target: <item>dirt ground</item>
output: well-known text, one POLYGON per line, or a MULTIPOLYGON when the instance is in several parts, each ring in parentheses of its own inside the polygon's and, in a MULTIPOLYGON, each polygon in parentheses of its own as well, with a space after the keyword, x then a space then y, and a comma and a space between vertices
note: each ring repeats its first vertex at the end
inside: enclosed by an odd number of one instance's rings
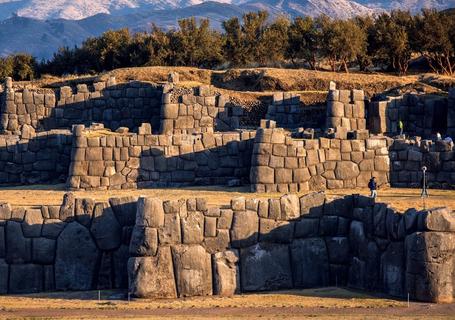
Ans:
MULTIPOLYGON (((247 187, 228 188, 223 186, 213 186, 211 187, 200 187, 152 189, 122 190, 94 191, 78 191, 74 192, 77 197, 83 197, 92 198, 98 201, 105 201, 112 197, 131 196, 143 196, 158 197, 164 200, 170 200, 201 197, 207 199, 209 205, 214 206, 227 205, 232 198, 243 196, 247 198, 278 198, 283 195, 280 193, 250 193, 247 187)), ((402 212, 409 208, 424 209, 446 206, 455 211, 455 190, 429 190, 430 197, 426 199, 420 199, 420 190, 416 189, 402 189, 388 188, 379 190, 379 196, 376 202, 384 202, 402 212)), ((9 187, 0 187, 0 202, 5 202, 9 203, 14 207, 20 206, 31 207, 35 207, 43 205, 60 205, 64 194, 69 191, 65 191, 65 185, 60 184, 58 185, 40 185, 9 187)), ((349 189, 347 190, 331 190, 325 191, 329 198, 334 197, 353 194, 369 195, 368 189, 349 189)))
POLYGON ((98 300, 98 291, 71 293, 55 293, 0 297, 0 319, 26 318, 53 319, 99 319, 103 318, 116 319, 132 318, 139 319, 240 319, 305 319, 309 318, 328 319, 430 319, 453 319, 455 315, 455 304, 444 304, 440 305, 412 302, 397 300, 382 296, 369 294, 340 288, 325 288, 321 289, 296 290, 283 292, 239 295, 232 297, 202 297, 182 299, 162 300, 154 300, 140 299, 128 301, 127 295, 123 292, 107 291, 99 292, 102 299, 98 300))

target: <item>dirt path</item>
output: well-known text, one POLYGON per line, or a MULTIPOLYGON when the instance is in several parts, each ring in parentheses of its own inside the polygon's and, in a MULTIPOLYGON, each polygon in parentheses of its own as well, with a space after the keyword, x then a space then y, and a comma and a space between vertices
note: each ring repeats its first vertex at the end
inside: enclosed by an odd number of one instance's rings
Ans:
POLYGON ((177 309, 166 308, 162 309, 136 309, 132 308, 120 309, 107 305, 98 309, 81 309, 77 308, 71 309, 53 309, 31 308, 0 310, 0 318, 62 318, 69 319, 73 318, 82 319, 105 318, 113 319, 132 318, 139 319, 143 318, 152 319, 172 318, 191 319, 203 318, 210 319, 218 318, 227 319, 239 318, 250 319, 275 319, 279 318, 294 319, 300 318, 337 319, 355 319, 382 318, 386 317, 390 319, 398 318, 403 319, 431 319, 455 318, 455 304, 437 305, 413 303, 408 307, 392 307, 376 308, 367 306, 352 308, 346 307, 342 308, 326 307, 307 307, 303 306, 285 307, 218 307, 200 308, 196 307, 177 309))
POLYGON ((0 319, 24 318, 67 319, 123 319, 127 318, 142 319, 251 319, 304 319, 308 318, 329 319, 376 319, 380 318, 397 319, 446 319, 455 318, 455 304, 438 305, 434 304, 411 302, 408 308, 407 301, 402 301, 379 295, 341 288, 328 288, 297 290, 269 293, 236 295, 232 297, 220 297, 212 296, 162 300, 138 299, 127 302, 125 291, 104 291, 100 292, 102 300, 98 301, 98 291, 78 292, 56 292, 52 293, 6 296, 0 296, 0 319))
MULTIPOLYGON (((155 189, 122 190, 100 191, 79 191, 75 192, 77 197, 86 197, 95 199, 97 201, 106 201, 111 197, 134 196, 142 196, 158 197, 164 200, 201 197, 208 200, 209 205, 227 205, 232 198, 243 196, 247 198, 264 198, 279 197, 283 194, 277 193, 264 193, 262 194, 250 193, 248 187, 232 188, 212 186, 213 187, 194 187, 174 189, 173 188, 155 189)), ((446 206, 455 211, 455 190, 430 190, 430 197, 424 201, 420 198, 420 190, 416 189, 388 189, 379 190, 379 197, 377 201, 387 203, 399 210, 404 211, 409 208, 415 208, 419 209, 446 206)), ((67 192, 64 185, 36 185, 32 186, 6 187, 0 187, 0 202, 7 202, 14 206, 24 206, 29 207, 45 205, 60 205, 62 201, 63 195, 67 192)), ((369 195, 368 189, 349 189, 347 190, 330 190, 326 192, 329 197, 356 194, 369 195)))

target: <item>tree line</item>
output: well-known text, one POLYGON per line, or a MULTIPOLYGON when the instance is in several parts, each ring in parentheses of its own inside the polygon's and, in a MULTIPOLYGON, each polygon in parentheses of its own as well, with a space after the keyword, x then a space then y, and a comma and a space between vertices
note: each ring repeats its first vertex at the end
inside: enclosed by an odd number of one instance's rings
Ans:
POLYGON ((149 32, 131 33, 128 29, 110 30, 97 37, 89 38, 75 48, 62 47, 47 61, 38 62, 28 54, 18 54, 0 59, 0 78, 10 76, 18 80, 28 80, 43 74, 59 75, 97 73, 123 67, 152 66, 186 66, 206 68, 273 66, 305 67, 315 70, 328 67, 333 71, 348 71, 353 68, 363 71, 374 69, 406 74, 411 60, 419 57, 424 58, 429 67, 435 72, 451 75, 455 74, 455 13, 424 10, 416 16, 404 11, 395 11, 380 14, 374 17, 365 16, 344 20, 321 16, 316 18, 300 17, 291 20, 281 15, 272 20, 265 11, 247 13, 241 18, 234 17, 222 22, 222 32, 212 29, 208 20, 191 18, 180 20, 176 29, 165 30, 153 25, 149 32))

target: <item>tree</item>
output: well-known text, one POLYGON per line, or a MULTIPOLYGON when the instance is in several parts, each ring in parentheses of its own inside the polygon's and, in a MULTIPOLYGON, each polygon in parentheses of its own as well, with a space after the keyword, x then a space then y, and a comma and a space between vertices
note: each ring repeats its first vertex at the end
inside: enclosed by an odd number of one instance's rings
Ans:
POLYGON ((357 59, 358 55, 366 53, 366 33, 352 20, 333 20, 323 16, 319 21, 323 36, 322 52, 324 57, 328 59, 328 60, 333 72, 337 70, 338 65, 342 66, 347 74, 349 71, 348 64, 357 59))
POLYGON ((195 18, 193 17, 188 19, 183 19, 178 22, 179 26, 178 30, 170 34, 172 52, 173 54, 172 59, 175 65, 180 65, 204 67, 212 67, 220 63, 223 59, 222 52, 222 39, 219 33, 210 29, 210 24, 208 19, 201 19, 198 25, 195 18))
POLYGON ((284 60, 289 42, 289 31, 290 23, 289 19, 284 16, 278 16, 271 24, 266 27, 263 34, 263 43, 264 51, 262 55, 262 60, 261 62, 267 65, 278 63, 284 60))
POLYGON ((316 69, 320 47, 320 40, 321 36, 319 31, 316 27, 315 21, 310 17, 296 17, 290 26, 288 32, 288 42, 286 57, 290 59, 295 66, 296 64, 296 60, 302 60, 307 63, 311 69, 316 69))
POLYGON ((392 11, 390 15, 386 13, 379 15, 375 21, 372 48, 379 60, 387 61, 389 66, 400 73, 400 75, 406 74, 415 44, 414 38, 410 36, 414 34, 414 22, 412 17, 408 12, 400 11, 392 11))
POLYGON ((0 57, 0 81, 4 81, 4 79, 8 77, 12 77, 14 69, 14 64, 13 60, 11 56, 7 57, 3 57, 5 58, 0 57))
POLYGON ((418 32, 416 32, 416 36, 419 50, 421 53, 427 60, 432 69, 436 72, 442 71, 444 74, 453 75, 455 71, 455 41, 453 38, 455 35, 453 31, 455 27, 454 17, 447 14, 438 12, 434 10, 423 10, 422 15, 416 16, 416 23, 418 32))

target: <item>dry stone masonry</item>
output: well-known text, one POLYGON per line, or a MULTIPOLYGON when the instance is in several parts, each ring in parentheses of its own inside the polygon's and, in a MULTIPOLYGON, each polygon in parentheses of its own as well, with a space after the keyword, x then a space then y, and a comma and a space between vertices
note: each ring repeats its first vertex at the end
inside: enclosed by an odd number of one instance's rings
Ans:
POLYGON ((90 124, 94 122, 101 122, 108 128, 115 130, 120 127, 127 127, 133 130, 145 122, 150 123, 158 129, 160 118, 161 97, 163 92, 163 87, 156 84, 133 81, 125 84, 117 84, 114 77, 109 80, 90 84, 78 83, 75 87, 65 86, 54 91, 50 89, 14 89, 12 81, 8 80, 6 84, 5 96, 0 116, 0 132, 14 134, 21 134, 24 125, 28 125, 37 130, 46 131, 59 128, 70 129, 73 124, 90 124))
POLYGON ((366 116, 367 118, 366 109, 367 111, 366 104, 365 95, 363 90, 343 90, 331 89, 328 94, 327 101, 327 122, 326 124, 327 128, 337 128, 342 127, 349 131, 352 130, 366 130, 366 116))
POLYGON ((75 189, 128 189, 140 187, 193 185, 211 185, 248 183, 248 177, 250 170, 251 152, 255 131, 246 131, 218 133, 206 133, 195 135, 152 135, 150 126, 145 124, 139 128, 139 134, 129 133, 125 134, 113 133, 107 135, 91 129, 85 130, 84 126, 76 126, 74 132, 74 145, 69 172, 69 187, 75 189))
POLYGON ((160 134, 188 134, 211 133, 223 131, 231 131, 239 128, 239 120, 243 113, 242 107, 235 107, 230 104, 227 96, 215 94, 214 90, 212 86, 198 86, 196 94, 191 93, 174 96, 173 92, 169 92, 163 95, 163 104, 161 110, 161 121, 160 134))
POLYGON ((384 137, 377 137, 364 140, 330 139, 326 138, 312 139, 294 139, 290 133, 280 128, 260 128, 257 132, 254 144, 250 177, 253 192, 292 192, 314 190, 337 189, 361 187, 366 187, 371 177, 375 176, 380 184, 385 184, 389 182, 390 163, 388 148, 393 141, 384 137))
POLYGON ((332 199, 319 192, 300 197, 291 194, 276 198, 248 199, 235 197, 228 206, 211 207, 201 198, 164 201, 156 198, 134 197, 112 198, 107 202, 97 202, 89 198, 76 198, 70 193, 65 195, 62 205, 37 208, 12 207, 7 203, 0 204, 0 293, 26 293, 59 290, 80 290, 126 288, 136 297, 170 298, 215 295, 229 296, 237 293, 331 286, 336 285, 381 292, 398 297, 406 297, 409 292, 411 299, 435 302, 450 302, 454 300, 455 236, 455 214, 444 208, 418 212, 412 208, 402 213, 366 197, 355 195, 332 199))
POLYGON ((301 95, 287 92, 274 93, 271 105, 269 105, 265 119, 275 121, 278 127, 294 129, 303 127, 306 128, 319 128, 324 126, 325 118, 325 106, 317 105, 304 105, 300 100, 300 96, 301 95))
POLYGON ((404 132, 411 136, 420 136, 430 138, 438 132, 442 134, 447 134, 453 137, 455 136, 455 92, 453 88, 449 92, 449 97, 438 95, 428 95, 412 93, 408 93, 401 96, 386 96, 385 100, 377 101, 372 101, 369 106, 369 128, 372 133, 379 134, 398 135, 400 132, 398 124, 400 120, 403 122, 404 132))

